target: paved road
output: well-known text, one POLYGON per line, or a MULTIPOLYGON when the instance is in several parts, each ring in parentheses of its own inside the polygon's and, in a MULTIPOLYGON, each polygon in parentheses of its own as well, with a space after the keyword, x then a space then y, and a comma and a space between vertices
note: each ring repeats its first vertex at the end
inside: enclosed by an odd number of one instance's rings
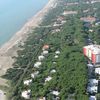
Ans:
POLYGON ((0 91, 0 100, 6 100, 6 98, 3 91, 1 89, 0 91))

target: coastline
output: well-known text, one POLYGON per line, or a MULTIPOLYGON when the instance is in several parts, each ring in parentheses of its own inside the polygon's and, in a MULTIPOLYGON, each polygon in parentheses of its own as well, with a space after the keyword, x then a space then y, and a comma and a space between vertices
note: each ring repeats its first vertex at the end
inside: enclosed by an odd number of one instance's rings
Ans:
MULTIPOLYGON (((32 30, 33 32, 35 28, 40 25, 40 24, 43 20, 45 16, 48 12, 48 11, 52 9, 56 2, 56 0, 49 0, 47 4, 36 14, 23 26, 21 30, 20 30, 16 33, 15 34, 10 40, 0 47, 0 76, 4 75, 6 73, 7 69, 14 67, 12 65, 14 61, 12 58, 13 56, 17 54, 17 50, 21 49, 19 47, 18 49, 18 44, 21 43, 22 43, 27 39, 28 35, 32 30)), ((0 86, 8 86, 7 81, 7 80, 0 77, 0 86)), ((2 89, 0 90, 1 92, 2 90, 2 89)))
POLYGON ((11 48, 15 45, 19 43, 23 38, 24 37, 26 37, 23 35, 27 35, 31 29, 33 29, 37 27, 42 21, 44 17, 50 9, 52 9, 53 6, 56 0, 49 0, 45 7, 38 12, 38 13, 33 16, 34 17, 30 19, 21 29, 22 30, 20 30, 16 33, 15 34, 9 41, 2 46, 0 48, 0 54, 4 54, 5 53, 11 48))

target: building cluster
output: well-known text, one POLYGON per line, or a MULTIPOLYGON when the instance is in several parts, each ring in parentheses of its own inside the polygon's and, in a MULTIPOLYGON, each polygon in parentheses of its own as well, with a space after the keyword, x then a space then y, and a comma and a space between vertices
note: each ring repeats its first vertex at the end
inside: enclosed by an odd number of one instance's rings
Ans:
POLYGON ((86 0, 88 1, 83 1, 83 3, 88 4, 92 4, 100 2, 100 0, 86 0))
POLYGON ((87 68, 88 66, 88 76, 89 78, 87 88, 87 94, 88 92, 90 96, 89 100, 96 100, 96 95, 99 91, 99 87, 98 89, 99 85, 99 81, 100 71, 100 45, 99 45, 91 44, 93 45, 88 45, 83 47, 83 52, 88 61, 87 68))
MULTIPOLYGON (((88 45, 83 47, 83 52, 88 61, 87 68, 88 66, 89 76, 87 87, 87 93, 89 93, 89 100, 96 100, 96 95, 98 92, 99 79, 100 73, 100 65, 99 67, 100 61, 100 45, 96 45, 92 44, 93 45, 88 45)), ((37 59, 38 59, 34 64, 34 68, 35 68, 38 70, 36 71, 32 73, 31 74, 29 79, 23 81, 23 84, 27 86, 28 86, 33 82, 34 78, 36 78, 39 74, 38 68, 39 69, 41 67, 43 62, 46 58, 49 53, 50 46, 47 44, 46 44, 42 47, 42 51, 41 53, 38 57, 37 59)), ((60 32, 62 25, 64 25, 66 23, 66 19, 65 19, 67 15, 75 15, 79 13, 77 11, 73 11, 63 10, 65 11, 61 14, 63 15, 58 16, 56 20, 53 24, 53 28, 52 33, 60 32)), ((95 21, 95 25, 99 25, 100 24, 100 20, 98 20, 94 17, 88 16, 87 17, 83 17, 79 19, 84 22, 86 23, 84 24, 86 27, 90 27, 95 21)), ((31 89, 27 89, 29 90, 24 90, 21 94, 21 96, 25 99, 30 99, 31 97, 31 89)), ((55 89, 54 90, 50 90, 50 93, 55 96, 55 100, 59 100, 59 97, 60 91, 55 89)), ((44 78, 44 86, 50 81, 54 78, 53 77, 49 75, 44 78)), ((58 50, 56 50, 54 55, 54 59, 58 59, 59 58, 59 54, 62 53, 58 50)), ((77 2, 75 3, 69 3, 65 4, 68 6, 77 5, 80 3, 77 2)), ((38 100, 46 100, 46 97, 40 97, 38 98, 36 99, 38 100)), ((91 3, 100 2, 100 0, 91 0, 91 3)), ((52 73, 56 73, 56 69, 51 69, 53 70, 50 70, 51 75, 52 73)), ((84 12, 88 12, 90 10, 88 9, 86 10, 84 10, 84 12)), ((89 29, 89 32, 93 32, 93 30, 91 29, 89 29)), ((58 62, 54 61, 53 64, 55 64, 58 62)), ((89 3, 88 0, 87 3, 89 3)))
POLYGON ((87 17, 83 17, 79 19, 85 22, 91 23, 91 24, 96 21, 96 18, 94 17, 89 16, 87 17))
POLYGON ((58 16, 56 20, 54 21, 53 26, 52 34, 55 33, 60 32, 60 31, 62 27, 62 24, 63 26, 66 22, 66 20, 64 16, 63 15, 59 15, 61 16, 58 16))
MULTIPOLYGON (((63 26, 66 22, 66 16, 70 15, 74 15, 78 14, 78 11, 74 11, 70 10, 72 11, 66 10, 64 10, 62 14, 60 16, 59 15, 55 21, 54 20, 53 27, 52 34, 55 33, 60 32, 60 31, 62 27, 62 24, 63 26)), ((72 4, 71 5, 74 3, 68 3, 68 5, 72 4)), ((77 4, 76 2, 75 5, 77 4)))
MULTIPOLYGON (((47 55, 48 57, 50 46, 47 44, 45 44, 42 48, 42 52, 41 53, 38 57, 36 62, 34 63, 34 67, 36 70, 32 73, 31 74, 29 79, 23 81, 23 84, 26 86, 30 86, 33 81, 34 83, 34 79, 39 75, 39 73, 38 69, 41 67, 44 60, 45 58, 46 60, 47 55)), ((50 72, 48 76, 44 78, 44 82, 43 86, 45 86, 47 83, 48 82, 52 80, 54 78, 50 75, 56 73, 56 69, 54 68, 53 67, 50 71, 50 72)), ((30 99, 32 94, 32 93, 31 89, 27 89, 27 90, 22 91, 21 96, 25 99, 30 99)), ((50 90, 50 94, 52 94, 55 98, 55 100, 59 100, 59 96, 60 92, 56 89, 52 90, 50 90)), ((57 59, 59 57, 60 51, 58 50, 56 51, 55 51, 54 55, 54 59, 57 59)), ((46 97, 38 97, 37 100, 46 100, 46 97)), ((53 62, 53 64, 56 64, 56 62, 53 62)))
POLYGON ((88 29, 88 31, 92 33, 93 31, 94 33, 93 27, 96 27, 100 25, 100 19, 95 17, 89 16, 85 16, 87 17, 81 17, 80 20, 84 22, 84 28, 87 29, 88 29))

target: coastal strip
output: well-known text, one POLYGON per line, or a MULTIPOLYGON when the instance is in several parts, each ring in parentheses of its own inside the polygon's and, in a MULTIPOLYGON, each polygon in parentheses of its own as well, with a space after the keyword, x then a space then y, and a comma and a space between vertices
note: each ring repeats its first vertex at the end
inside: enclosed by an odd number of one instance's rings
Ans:
POLYGON ((52 9, 55 4, 55 1, 57 0, 49 0, 49 1, 46 6, 35 15, 34 16, 34 17, 29 20, 22 28, 22 29, 15 34, 11 39, 0 48, 0 53, 1 55, 5 53, 11 48, 15 45, 19 43, 21 40, 22 42, 23 37, 24 39, 29 32, 31 28, 32 29, 33 29, 37 27, 42 21, 44 17, 50 9, 52 9))
MULTIPOLYGON (((12 65, 14 61, 12 58, 15 54, 16 55, 18 49, 20 49, 16 46, 20 43, 23 43, 27 38, 27 37, 31 30, 32 32, 38 25, 39 27, 39 24, 43 21, 44 17, 49 11, 50 10, 53 8, 56 2, 56 0, 49 0, 45 7, 42 9, 35 15, 29 20, 28 21, 22 28, 21 30, 20 30, 16 33, 15 34, 9 41, 2 46, 0 48, 0 76, 4 75, 6 73, 7 69, 14 67, 12 65)), ((8 86, 7 81, 7 80, 0 77, 0 86, 8 86)), ((4 98, 1 100, 6 100, 5 97, 4 93, 1 89, 0 91, 2 95, 0 95, 0 98, 4 98)))

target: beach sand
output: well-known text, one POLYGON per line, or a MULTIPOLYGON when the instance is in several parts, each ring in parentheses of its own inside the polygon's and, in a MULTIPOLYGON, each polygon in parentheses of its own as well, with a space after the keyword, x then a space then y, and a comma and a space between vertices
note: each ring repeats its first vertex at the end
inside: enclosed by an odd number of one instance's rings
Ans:
MULTIPOLYGON (((14 61, 12 58, 12 57, 16 55, 17 50, 21 48, 18 48, 18 44, 21 43, 23 43, 27 38, 28 34, 32 31, 38 26, 39 26, 39 25, 43 20, 44 16, 46 15, 49 10, 53 8, 56 2, 56 0, 49 0, 49 1, 45 7, 41 10, 23 26, 21 30, 16 33, 15 34, 11 39, 0 48, 0 76, 4 75, 6 73, 7 69, 14 67, 12 65, 14 61)), ((7 80, 6 80, 2 78, 0 78, 0 86, 8 85, 6 84, 7 80)))

